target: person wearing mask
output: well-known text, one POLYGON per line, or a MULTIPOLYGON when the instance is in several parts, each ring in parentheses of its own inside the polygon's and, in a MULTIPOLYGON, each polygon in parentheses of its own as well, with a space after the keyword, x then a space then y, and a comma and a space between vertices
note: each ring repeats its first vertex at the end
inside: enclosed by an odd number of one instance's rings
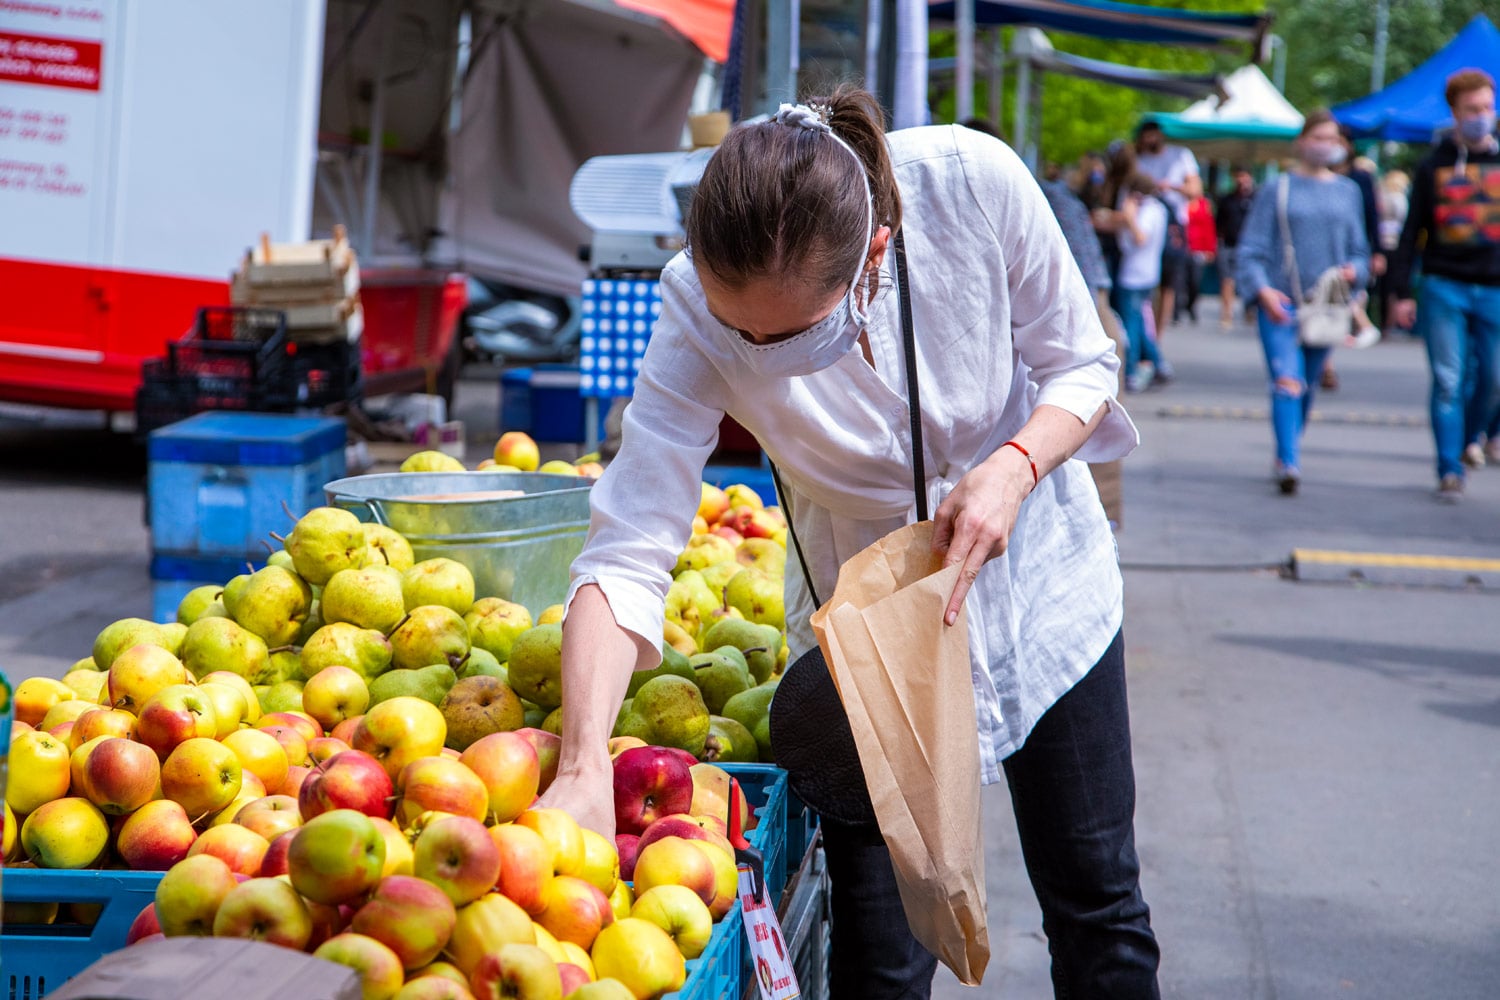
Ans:
POLYGON ((1232 170, 1233 187, 1218 199, 1216 221, 1218 240, 1217 256, 1221 293, 1220 327, 1226 330, 1231 327, 1236 303, 1237 248, 1243 223, 1249 212, 1255 193, 1254 179, 1248 167, 1236 165, 1232 170))
MULTIPOLYGON (((1127 185, 1136 172, 1134 149, 1122 140, 1113 140, 1106 149, 1106 170, 1099 190, 1097 203, 1091 210, 1106 264, 1115 289, 1118 289, 1117 279, 1120 260, 1120 249, 1115 236, 1117 213, 1123 203, 1127 185)), ((1119 311, 1117 295, 1113 306, 1119 311)))
POLYGON ((1464 69, 1448 77, 1445 95, 1455 120, 1452 133, 1443 137, 1418 167, 1412 181, 1410 208, 1389 272, 1395 324, 1412 329, 1420 313, 1431 370, 1431 419, 1437 454, 1438 498, 1448 503, 1462 500, 1465 484, 1463 453, 1487 424, 1500 390, 1500 143, 1496 136, 1495 87, 1493 78, 1481 69, 1464 69), (1412 297, 1412 272, 1419 256, 1422 268, 1420 299, 1412 297), (1473 393, 1466 399, 1465 384, 1473 384, 1473 393))
POLYGON ((1147 326, 1152 295, 1162 278, 1162 250, 1166 239, 1169 209, 1156 194, 1156 182, 1147 175, 1138 173, 1127 184, 1121 207, 1110 222, 1121 251, 1121 260, 1116 281, 1117 305, 1126 334, 1126 389, 1138 393, 1153 384, 1166 384, 1172 377, 1170 366, 1163 360, 1158 343, 1147 326), (1152 365, 1149 373, 1141 369, 1143 362, 1152 365))
MULTIPOLYGON (((1159 123, 1147 120, 1138 127, 1136 135, 1136 169, 1156 181, 1158 191, 1174 214, 1176 223, 1185 231, 1188 224, 1188 203, 1204 194, 1198 162, 1187 148, 1166 143, 1164 133, 1159 123)), ((1163 272, 1156 304, 1156 330, 1162 334, 1174 315, 1179 294, 1186 297, 1187 277, 1190 258, 1183 247, 1182 253, 1168 252, 1163 261, 1163 272)))
MULTIPOLYGON (((1360 163, 1369 161, 1355 155, 1352 130, 1346 126, 1340 126, 1340 135, 1343 151, 1342 159, 1332 169, 1354 181, 1360 189, 1366 238, 1371 251, 1371 279, 1385 273, 1386 260, 1379 251, 1378 236, 1378 203, 1374 173, 1360 163)), ((1365 309, 1369 298, 1367 286, 1355 289, 1351 302, 1351 314, 1357 337, 1379 338, 1365 309)), ((1331 391, 1338 389, 1340 380, 1330 354, 1324 366, 1321 378, 1322 388, 1331 391)))
POLYGON ((1106 169, 1104 157, 1096 152, 1090 151, 1080 157, 1078 167, 1079 186, 1076 193, 1087 209, 1091 212, 1099 206, 1106 169))
MULTIPOLYGON (((1009 146, 967 128, 939 125, 884 134, 882 110, 872 94, 847 88, 730 131, 705 167, 685 226, 687 248, 661 272, 662 309, 648 342, 618 456, 591 490, 592 528, 572 571, 562 642, 563 741, 557 776, 542 800, 608 837, 615 829, 608 740, 633 671, 660 663, 664 597, 699 503, 702 472, 727 413, 755 435, 778 471, 789 530, 785 602, 790 660, 779 698, 817 661, 809 615, 834 590, 841 564, 932 506, 935 548, 946 565, 962 567, 942 618, 951 627, 966 607, 983 782, 1008 780, 1021 843, 1043 913, 1058 996, 1156 998, 1159 954, 1140 889, 1133 837, 1134 790, 1122 650, 1122 585, 1113 539, 1085 461, 1124 457, 1139 437, 1114 397, 1119 365, 1083 279, 1035 180, 1009 146), (913 323, 904 330, 900 300, 908 294, 913 323)), ((832 890, 831 996, 867 1000, 929 997, 936 961, 909 932, 888 850, 876 824, 824 822, 832 890)), ((865 795, 863 776, 838 774, 851 795, 865 795)))
POLYGON ((1344 282, 1358 288, 1368 275, 1369 249, 1365 236, 1362 197, 1356 183, 1331 169, 1343 159, 1344 147, 1336 122, 1325 109, 1309 112, 1296 143, 1298 163, 1288 174, 1259 189, 1239 237, 1237 283, 1242 295, 1258 300, 1258 326, 1267 363, 1276 454, 1273 476, 1282 494, 1296 494, 1301 483, 1300 441, 1312 407, 1314 391, 1330 348, 1303 346, 1299 335, 1294 288, 1308 293, 1326 270, 1337 267, 1344 282), (1295 280, 1288 267, 1287 241, 1293 249, 1297 268, 1295 280), (1285 222, 1280 204, 1284 191, 1285 222))
MULTIPOLYGON (((1388 264, 1394 257, 1409 208, 1410 177, 1403 171, 1394 169, 1389 171, 1381 178, 1378 195, 1379 202, 1378 241, 1381 252, 1388 264)), ((1391 327, 1389 268, 1385 272, 1378 275, 1373 297, 1381 326, 1385 328, 1391 327)))
POLYGON ((1191 321, 1197 323, 1196 306, 1202 281, 1207 265, 1214 261, 1217 247, 1216 225, 1209 199, 1200 196, 1189 201, 1188 210, 1187 240, 1190 257, 1186 309, 1191 321))

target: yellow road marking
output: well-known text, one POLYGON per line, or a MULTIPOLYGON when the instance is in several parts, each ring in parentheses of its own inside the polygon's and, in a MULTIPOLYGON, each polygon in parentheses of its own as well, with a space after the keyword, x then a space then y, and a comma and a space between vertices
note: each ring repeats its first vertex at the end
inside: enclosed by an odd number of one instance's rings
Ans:
POLYGON ((1292 556, 1294 563, 1305 563, 1459 571, 1464 572, 1500 572, 1500 559, 1491 559, 1384 553, 1367 553, 1325 550, 1293 549, 1292 556))

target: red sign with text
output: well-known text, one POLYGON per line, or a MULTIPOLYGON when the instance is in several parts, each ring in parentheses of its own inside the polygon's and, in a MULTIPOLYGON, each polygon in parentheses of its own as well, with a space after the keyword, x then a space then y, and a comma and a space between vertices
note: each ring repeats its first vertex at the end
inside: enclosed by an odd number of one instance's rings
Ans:
POLYGON ((98 42, 22 34, 0 31, 0 81, 91 91, 100 90, 102 57, 102 45, 98 42))

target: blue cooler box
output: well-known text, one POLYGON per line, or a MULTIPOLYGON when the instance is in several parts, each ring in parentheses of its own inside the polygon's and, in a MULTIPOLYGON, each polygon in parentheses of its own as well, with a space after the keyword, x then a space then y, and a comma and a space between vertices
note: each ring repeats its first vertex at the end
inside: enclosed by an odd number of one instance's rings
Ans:
MULTIPOLYGON (((501 374, 501 431, 523 431, 539 442, 556 443, 579 443, 587 440, 585 403, 580 391, 582 372, 576 365, 542 364, 528 368, 515 369, 501 374)), ((612 401, 604 399, 599 401, 598 439, 603 440, 605 419, 612 401)))
POLYGON ((345 476, 346 429, 343 419, 235 412, 203 413, 151 432, 148 449, 148 522, 153 533, 153 552, 195 557, 265 558, 263 542, 273 531, 285 535, 293 525, 286 508, 296 517, 324 503, 323 485, 345 476))
POLYGON ((152 620, 164 623, 176 622, 176 611, 183 598, 193 589, 206 585, 223 585, 235 576, 263 568, 268 553, 262 548, 259 558, 241 557, 203 557, 181 556, 164 553, 153 553, 150 565, 152 584, 152 620))

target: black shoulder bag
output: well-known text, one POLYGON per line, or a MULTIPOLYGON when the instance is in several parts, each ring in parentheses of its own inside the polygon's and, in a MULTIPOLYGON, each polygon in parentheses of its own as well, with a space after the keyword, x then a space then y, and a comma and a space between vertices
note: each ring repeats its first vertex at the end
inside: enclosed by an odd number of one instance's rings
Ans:
MULTIPOLYGON (((788 771, 791 787, 803 801, 825 817, 846 824, 874 824, 876 820, 848 717, 843 707, 820 647, 815 646, 786 669, 770 708, 771 745, 777 764, 788 771)), ((899 230, 894 240, 910 414, 914 484, 918 521, 928 520, 925 469, 915 345, 904 241, 899 230)), ((788 531, 814 605, 821 606, 808 566, 789 514, 788 531)), ((786 494, 775 466, 771 467, 779 496, 785 504, 786 494)))

